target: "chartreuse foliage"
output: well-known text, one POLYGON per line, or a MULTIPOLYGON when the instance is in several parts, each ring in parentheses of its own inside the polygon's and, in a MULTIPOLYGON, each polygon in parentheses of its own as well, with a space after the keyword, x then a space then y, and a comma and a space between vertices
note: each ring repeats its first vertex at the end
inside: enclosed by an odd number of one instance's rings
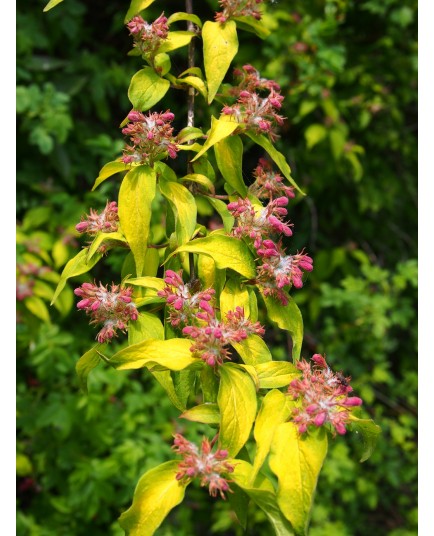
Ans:
MULTIPOLYGON (((120 516, 120 524, 128 536, 152 536, 173 508, 184 500, 185 489, 198 474, 213 496, 228 494, 240 524, 246 528, 246 506, 251 503, 264 512, 277 536, 307 534, 315 489, 327 450, 327 436, 320 413, 308 431, 294 421, 302 403, 289 395, 288 386, 301 384, 299 363, 303 338, 303 322, 300 309, 282 286, 301 286, 300 276, 289 267, 303 259, 305 270, 311 269, 309 257, 301 254, 292 257, 282 254, 280 264, 274 266, 276 282, 274 287, 262 283, 258 274, 258 255, 277 258, 271 245, 264 254, 251 240, 258 240, 254 228, 264 220, 262 203, 244 183, 243 160, 245 142, 264 150, 283 175, 286 189, 302 192, 292 176, 286 157, 274 147, 273 136, 267 136, 270 121, 260 118, 252 125, 226 112, 198 128, 190 123, 173 139, 169 128, 162 134, 165 150, 151 154, 142 147, 154 143, 153 127, 173 119, 171 112, 157 113, 150 110, 172 89, 195 89, 202 108, 220 99, 223 82, 238 51, 238 30, 247 30, 265 39, 269 31, 259 20, 239 14, 224 22, 202 21, 195 15, 181 11, 158 19, 170 29, 151 52, 143 52, 142 58, 147 64, 132 77, 127 94, 134 109, 122 123, 135 146, 126 148, 124 156, 103 166, 94 184, 94 188, 120 172, 116 231, 105 233, 104 219, 91 243, 66 264, 53 297, 55 304, 68 279, 89 272, 111 249, 130 250, 125 257, 120 285, 109 289, 88 284, 75 292, 83 298, 77 305, 95 318, 110 302, 117 315, 128 312, 127 317, 108 317, 98 337, 99 342, 109 342, 115 329, 129 332, 126 346, 112 352, 109 345, 98 344, 86 352, 77 363, 77 372, 82 390, 87 390, 88 375, 101 361, 119 371, 147 369, 160 384, 184 421, 200 423, 216 435, 210 444, 203 440, 201 464, 193 465, 200 455, 197 447, 177 437, 178 452, 185 457, 183 462, 172 460, 149 470, 139 479, 131 507, 120 516), (277 361, 262 338, 263 330, 258 321, 258 300, 265 305, 265 321, 287 332, 292 344, 292 360, 277 361), (192 43, 202 46, 202 68, 192 65, 179 76, 172 67, 171 53, 192 43), (233 204, 238 200, 250 204, 256 222, 245 237, 236 232, 233 204), (214 231, 199 222, 205 203, 217 211, 224 226, 214 231), (175 158, 178 150, 187 152, 188 168, 181 177, 161 159, 175 158), (172 31, 171 25, 184 20, 193 24, 196 31, 172 31), (228 195, 217 195, 214 159, 228 195), (203 353, 203 334, 214 337, 212 349, 203 353), (163 213, 166 236, 158 235, 156 223, 160 224, 163 213), (237 334, 224 345, 221 341, 231 329, 237 334), (185 319, 197 313, 196 324, 190 327, 185 319), (134 130, 147 123, 148 134, 134 130), (202 297, 190 301, 189 291, 202 297), (218 469, 205 470, 212 461, 218 469), (170 295, 170 287, 177 286, 177 292, 170 295), (209 454, 216 443, 217 453, 209 454), (202 332, 204 321, 210 324, 202 332)), ((366 447, 362 460, 371 453, 378 430, 370 423, 351 416, 351 425, 365 437, 366 447)), ((132 35, 137 33, 134 24, 141 24, 139 14, 154 2, 133 0, 126 16, 132 35)), ((282 196, 269 203, 281 210, 288 200, 282 196)), ((289 229, 273 215, 275 225, 289 229)), ((306 413, 317 411, 311 403, 306 413)), ((280 107, 280 100, 274 96, 274 105, 280 107)), ((57 2, 50 2, 45 9, 51 9, 57 2)), ((136 47, 130 55, 142 54, 136 47)), ((266 230, 272 235, 276 227, 266 230)))

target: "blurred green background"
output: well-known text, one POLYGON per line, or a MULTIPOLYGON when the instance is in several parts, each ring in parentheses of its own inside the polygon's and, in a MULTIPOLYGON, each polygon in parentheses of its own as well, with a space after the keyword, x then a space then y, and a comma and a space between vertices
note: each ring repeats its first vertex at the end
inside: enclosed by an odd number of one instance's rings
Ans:
MULTIPOLYGON (((417 2, 412 0, 281 0, 265 5, 263 21, 272 32, 265 41, 239 30, 240 51, 233 65, 253 64, 263 76, 278 81, 285 97, 283 115, 288 118, 276 144, 292 166, 293 176, 308 196, 294 200, 289 214, 295 225, 289 251, 305 247, 314 260, 314 268, 302 290, 291 292, 302 312, 305 325, 304 358, 315 352, 325 353, 332 367, 352 376, 356 394, 364 399, 364 416, 372 418, 383 428, 376 451, 368 461, 359 464, 356 440, 350 436, 334 440, 320 477, 310 530, 310 536, 408 536, 417 534, 417 179, 417 2)), ((118 0, 67 0, 48 13, 43 14, 44 0, 17 1, 17 298, 17 511, 18 536, 77 536, 122 535, 115 519, 130 503, 137 478, 146 470, 169 458, 172 434, 185 426, 177 420, 178 413, 147 372, 119 373, 100 365, 91 375, 89 396, 79 390, 74 363, 93 343, 95 332, 75 309, 72 288, 90 277, 107 282, 118 281, 123 256, 112 253, 87 276, 71 281, 54 307, 48 306, 63 266, 85 244, 73 227, 90 208, 102 209, 107 199, 115 199, 119 180, 108 180, 94 193, 89 192, 101 166, 119 156, 124 145, 119 125, 131 108, 126 94, 131 76, 142 66, 140 58, 127 56, 132 43, 122 22, 130 2, 118 0)), ((174 510, 158 532, 159 536, 240 535, 228 504, 210 499, 206 491, 193 486, 183 505, 174 510)), ((146 13, 147 20, 185 10, 183 1, 157 1, 146 13)), ((266 333, 276 358, 288 359, 287 341, 269 327, 266 333)), ((170 108, 181 118, 185 110, 184 101, 170 91, 161 103, 161 111, 170 108)), ((262 515, 252 510, 250 535, 267 535, 271 530, 262 515)), ((217 1, 196 1, 196 12, 206 21, 218 10, 217 1)), ((218 106, 210 109, 197 97, 197 122, 205 127, 210 113, 218 114, 218 106)), ((247 183, 261 153, 248 146, 244 172, 247 183)), ((177 75, 186 68, 185 48, 172 56, 172 71, 177 75)), ((182 157, 173 164, 182 168, 182 157)))

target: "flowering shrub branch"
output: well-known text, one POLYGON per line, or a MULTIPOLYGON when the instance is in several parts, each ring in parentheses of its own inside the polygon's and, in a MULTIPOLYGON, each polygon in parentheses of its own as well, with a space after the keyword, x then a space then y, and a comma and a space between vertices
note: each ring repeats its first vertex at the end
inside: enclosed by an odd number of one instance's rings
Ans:
MULTIPOLYGON (((98 324, 97 345, 76 364, 82 381, 96 365, 99 344, 109 343, 122 332, 129 337, 121 349, 104 360, 118 370, 145 368, 155 375, 184 419, 219 428, 213 440, 203 439, 200 447, 176 433, 173 448, 183 459, 169 461, 142 475, 131 506, 119 519, 127 535, 153 535, 172 508, 183 500, 186 487, 196 478, 212 497, 225 499, 228 493, 252 502, 270 518, 279 535, 306 534, 316 483, 327 452, 327 430, 332 438, 358 426, 370 447, 378 429, 372 421, 357 418, 355 411, 363 402, 351 393, 350 378, 331 371, 323 356, 315 353, 312 364, 299 357, 303 331, 302 314, 288 292, 302 287, 315 262, 304 250, 287 254, 286 243, 293 235, 294 225, 288 217, 288 208, 297 191, 303 193, 293 178, 285 157, 274 145, 285 118, 280 114, 283 98, 278 83, 262 77, 252 64, 233 70, 238 84, 218 95, 226 102, 220 114, 201 128, 194 125, 195 97, 204 99, 200 106, 211 106, 238 50, 238 31, 247 29, 264 38, 268 31, 261 21, 260 0, 220 0, 220 11, 204 23, 193 13, 192 2, 188 0, 185 10, 147 23, 132 2, 126 26, 133 41, 133 50, 148 64, 133 77, 128 92, 132 107, 121 131, 128 139, 122 156, 102 168, 94 187, 117 174, 123 173, 117 201, 109 201, 100 215, 94 208, 76 226, 77 233, 86 233, 94 239, 63 270, 54 301, 69 278, 84 275, 113 247, 129 248, 128 273, 122 275, 122 283, 111 284, 83 282, 75 291, 78 309, 85 312, 93 326, 98 324), (175 136, 173 130, 174 113, 151 111, 171 88, 185 88, 188 114, 185 127, 175 136), (293 361, 276 361, 264 340, 267 320, 286 330, 293 341, 293 361), (259 159, 250 186, 243 179, 243 140, 246 136, 268 155, 259 159), (198 193, 207 199, 223 220, 223 228, 198 224, 197 218, 202 209, 198 193), (171 70, 170 52, 189 45, 188 70, 177 77, 171 70), (187 175, 179 178, 166 162, 176 158, 181 151, 187 151, 187 175), (151 223, 159 218, 165 227, 165 242, 152 243, 151 223), (199 35, 203 43, 203 62, 195 66, 193 48, 199 35), (226 193, 217 193, 216 175, 224 180, 226 193), (251 463, 238 453, 249 443, 251 463), (174 31, 171 25, 186 21, 187 31, 174 31), (275 481, 262 468, 267 459, 275 481), (287 477, 289 471, 297 471, 297 482, 287 477)), ((33 291, 23 272, 20 296, 24 297, 33 291)))

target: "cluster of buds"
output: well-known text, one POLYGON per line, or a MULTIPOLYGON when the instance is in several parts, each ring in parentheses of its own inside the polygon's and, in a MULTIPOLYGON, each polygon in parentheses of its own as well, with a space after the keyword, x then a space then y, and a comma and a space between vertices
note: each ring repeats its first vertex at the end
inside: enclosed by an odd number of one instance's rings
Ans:
POLYGON ((212 453, 213 443, 204 437, 200 448, 195 444, 187 440, 180 434, 175 434, 173 448, 176 453, 182 455, 183 459, 179 464, 176 478, 179 482, 180 480, 189 481, 195 478, 199 477, 201 487, 208 486, 210 495, 214 497, 219 493, 222 499, 225 499, 225 493, 230 492, 229 481, 223 475, 234 472, 234 466, 227 461, 228 454, 227 450, 219 449, 212 453))
POLYGON ((127 145, 124 149, 124 155, 121 159, 124 163, 128 164, 133 162, 152 165, 156 161, 169 157, 174 159, 177 155, 177 148, 175 140, 172 134, 173 130, 170 124, 174 118, 174 114, 168 110, 163 113, 150 112, 147 116, 138 111, 132 110, 128 115, 129 123, 122 130, 123 134, 130 137, 131 145, 127 145))
POLYGON ((138 48, 142 54, 148 55, 152 57, 156 54, 162 42, 167 39, 169 28, 167 24, 167 19, 162 12, 159 18, 149 25, 141 16, 137 15, 126 24, 134 40, 134 47, 138 48))
POLYGON ((138 312, 136 307, 131 298, 132 289, 126 287, 122 288, 118 285, 112 284, 110 290, 106 286, 87 283, 83 283, 80 287, 74 290, 74 294, 82 298, 77 304, 77 308, 85 311, 91 318, 90 324, 104 324, 97 336, 97 340, 101 343, 108 342, 117 335, 118 329, 124 332, 127 330, 127 325, 130 320, 134 321, 138 319, 138 312))
POLYGON ((165 276, 166 287, 157 294, 165 299, 169 309, 169 320, 174 327, 182 327, 182 333, 195 341, 189 350, 198 356, 210 366, 214 367, 223 363, 225 359, 230 359, 229 345, 243 341, 251 334, 264 335, 264 330, 259 322, 252 322, 245 317, 243 308, 238 307, 233 311, 228 311, 225 320, 219 320, 216 316, 216 312, 211 303, 212 298, 215 293, 213 289, 201 291, 196 287, 196 283, 184 283, 182 279, 182 271, 178 273, 167 269, 165 276))
POLYGON ((313 366, 304 359, 297 363, 297 367, 302 373, 302 378, 293 380, 288 388, 288 393, 295 399, 301 399, 301 407, 294 409, 292 421, 297 424, 300 433, 305 433, 309 425, 319 427, 327 423, 331 424, 339 435, 346 434, 346 425, 350 419, 351 408, 362 404, 362 400, 357 397, 349 397, 348 395, 353 389, 349 384, 351 377, 345 377, 340 373, 334 373, 328 366, 324 357, 319 354, 312 356, 313 366))
POLYGON ((273 172, 270 164, 266 161, 261 159, 254 173, 256 179, 249 190, 251 194, 255 194, 269 200, 266 206, 252 204, 249 198, 239 198, 227 205, 228 210, 236 219, 236 223, 232 230, 233 235, 240 238, 244 237, 252 240, 259 260, 255 281, 262 289, 265 296, 271 296, 277 298, 285 306, 288 302, 284 287, 293 286, 300 289, 303 285, 303 271, 313 271, 313 260, 302 251, 294 255, 287 255, 282 245, 282 238, 277 242, 268 237, 274 234, 290 237, 293 233, 292 229, 293 225, 283 219, 288 214, 286 208, 290 198, 294 197, 293 188, 284 185, 282 177, 278 174, 273 172))
POLYGON ((220 7, 223 8, 221 12, 216 13, 215 17, 215 21, 223 23, 232 17, 252 16, 257 20, 261 20, 261 13, 256 7, 264 1, 262 0, 219 0, 220 7))
POLYGON ((264 133, 268 135, 273 142, 277 137, 274 128, 278 125, 282 125, 285 118, 278 114, 276 110, 280 110, 284 97, 279 93, 280 89, 279 85, 272 81, 260 78, 259 72, 250 65, 245 65, 242 71, 238 70, 234 72, 243 74, 240 84, 231 92, 237 96, 237 102, 231 106, 225 105, 221 111, 225 115, 230 115, 239 123, 259 134, 264 133), (268 95, 262 97, 257 90, 264 90, 268 91, 268 95))
POLYGON ((283 288, 292 285, 296 288, 301 288, 303 285, 303 274, 302 270, 309 271, 313 271, 313 259, 309 256, 301 252, 294 255, 285 255, 285 251, 282 247, 280 242, 277 244, 270 240, 264 240, 261 247, 256 250, 261 259, 262 264, 258 266, 257 273, 256 282, 262 287, 264 295, 275 297, 280 300, 283 305, 287 305, 287 298, 283 288))
POLYGON ((16 295, 16 300, 22 301, 26 298, 33 295, 33 289, 37 277, 51 271, 50 267, 42 266, 38 266, 33 263, 17 263, 16 295))
POLYGON ((164 289, 158 292, 158 296, 165 299, 169 310, 169 320, 172 326, 177 327, 182 327, 191 323, 198 312, 213 312, 213 309, 209 303, 216 291, 211 288, 204 291, 199 291, 199 279, 189 283, 184 283, 182 276, 182 270, 178 273, 171 270, 166 270, 164 279, 166 286, 164 289))
POLYGON ((278 197, 285 196, 289 198, 294 198, 295 196, 293 187, 287 186, 283 183, 283 177, 277 172, 273 171, 271 163, 266 160, 261 158, 253 173, 254 178, 255 180, 249 188, 249 193, 260 199, 271 199, 278 197))
POLYGON ((201 312, 197 313, 196 318, 203 321, 200 325, 187 326, 182 329, 183 333, 194 340, 194 344, 191 346, 190 351, 198 356, 210 366, 214 367, 223 364, 225 359, 230 359, 230 353, 228 346, 235 343, 239 343, 246 339, 249 335, 254 334, 262 336, 265 332, 259 322, 254 323, 244 317, 244 311, 242 307, 237 306, 235 310, 227 312, 225 321, 217 319, 215 315, 215 311, 209 312, 201 312))
POLYGON ((246 236, 254 240, 254 245, 256 249, 260 248, 265 236, 272 234, 279 233, 288 236, 292 236, 291 224, 284 222, 282 218, 287 215, 287 209, 285 207, 288 203, 288 198, 283 196, 270 201, 267 206, 257 211, 248 198, 242 199, 240 197, 237 201, 229 203, 226 207, 237 220, 237 224, 232 233, 237 237, 246 236))
POLYGON ((80 233, 86 233, 93 237, 100 232, 107 233, 115 232, 118 230, 119 222, 118 209, 116 201, 107 202, 105 209, 99 215, 97 211, 90 209, 90 214, 83 217, 81 222, 76 225, 76 230, 80 233))

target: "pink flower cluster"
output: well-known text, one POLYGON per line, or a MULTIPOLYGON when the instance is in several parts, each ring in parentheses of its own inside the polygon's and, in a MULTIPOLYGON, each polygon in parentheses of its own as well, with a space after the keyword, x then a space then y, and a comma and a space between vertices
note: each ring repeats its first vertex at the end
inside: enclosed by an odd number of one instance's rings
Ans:
POLYGON ((134 162, 152 165, 156 161, 167 157, 176 158, 178 149, 173 135, 173 129, 170 124, 174 118, 174 114, 168 110, 163 113, 150 112, 146 115, 138 111, 132 110, 128 115, 129 123, 122 130, 123 134, 130 137, 131 145, 127 145, 124 150, 124 154, 121 160, 126 164, 134 162))
POLYGON ((285 207, 288 203, 288 198, 283 196, 270 201, 266 207, 256 210, 248 198, 243 199, 239 198, 237 201, 229 203, 226 207, 237 220, 237 224, 233 230, 233 234, 239 237, 246 236, 254 240, 254 244, 255 248, 260 248, 263 241, 263 237, 270 234, 281 233, 287 236, 292 236, 291 224, 283 221, 283 217, 287 215, 287 209, 285 207))
POLYGON ((264 1, 262 0, 219 0, 219 5, 224 10, 215 14, 215 21, 223 23, 232 17, 252 16, 257 20, 261 20, 261 13, 256 7, 264 1))
POLYGON ((138 312, 131 298, 132 288, 122 288, 118 285, 112 284, 110 290, 106 286, 87 283, 83 283, 80 287, 74 290, 74 294, 82 298, 77 304, 77 308, 85 311, 91 318, 90 324, 104 324, 97 336, 97 340, 101 343, 108 342, 117 335, 118 329, 124 332, 127 330, 127 325, 130 320, 134 321, 138 319, 138 312))
POLYGON ((271 163, 266 160, 261 158, 253 173, 255 180, 252 185, 249 186, 249 192, 260 199, 267 198, 271 199, 278 197, 285 196, 289 198, 295 198, 294 188, 283 184, 283 179, 281 175, 274 171, 273 171, 271 163))
POLYGON ((219 493, 222 499, 225 499, 225 493, 231 491, 228 480, 222 475, 234 472, 234 466, 227 461, 228 454, 227 450, 219 449, 212 453, 213 443, 204 437, 200 448, 195 444, 187 440, 180 434, 175 434, 173 448, 175 452, 183 456, 183 461, 180 462, 178 467, 179 471, 176 475, 176 480, 189 480, 199 477, 201 487, 208 486, 210 495, 214 497, 219 493))
POLYGON ((349 384, 351 377, 344 377, 339 373, 334 373, 328 366, 324 357, 316 353, 312 358, 313 366, 303 359, 297 363, 297 367, 302 373, 302 378, 293 380, 288 388, 288 392, 295 399, 301 399, 301 407, 294 409, 292 421, 297 424, 300 433, 305 433, 309 425, 319 427, 327 423, 331 424, 338 433, 342 435, 346 433, 346 425, 349 420, 351 407, 360 406, 363 401, 357 397, 349 397, 348 395, 353 389, 349 384))
POLYGON ((195 341, 189 351, 196 354, 210 366, 214 367, 223 363, 225 359, 230 359, 229 345, 240 342, 252 334, 264 335, 264 330, 258 321, 254 323, 245 318, 243 308, 237 306, 235 311, 228 311, 225 320, 219 320, 216 316, 216 311, 210 302, 214 293, 213 289, 191 293, 191 284, 184 284, 181 276, 182 272, 177 273, 167 269, 165 280, 167 286, 157 294, 165 298, 169 308, 169 320, 174 327, 182 327, 182 333, 195 341))
POLYGON ((199 291, 197 287, 199 282, 197 280, 192 283, 184 283, 182 276, 182 270, 178 273, 171 270, 166 270, 165 275, 166 288, 158 292, 158 296, 165 299, 169 307, 169 320, 173 327, 182 327, 193 322, 195 315, 199 312, 211 312, 214 310, 209 303, 216 291, 211 288, 204 291, 199 291))
POLYGON ((162 12, 159 18, 149 25, 141 16, 137 15, 127 23, 127 27, 134 39, 134 46, 138 48, 142 54, 144 54, 152 56, 156 54, 162 42, 167 39, 169 28, 167 24, 167 19, 162 12))
POLYGON ((33 263, 17 263, 16 298, 17 300, 22 301, 26 298, 33 295, 33 289, 37 277, 51 271, 51 268, 44 266, 38 266, 33 263))
POLYGON ((236 121, 245 125, 250 129, 257 133, 266 133, 273 141, 278 138, 273 129, 278 125, 282 125, 284 121, 283 117, 276 112, 281 108, 284 97, 279 93, 280 89, 279 85, 273 81, 261 78, 259 73, 255 68, 250 65, 246 65, 240 70, 236 70, 235 74, 241 74, 241 80, 239 84, 232 92, 237 98, 236 103, 231 106, 225 105, 222 110, 223 114, 232 116, 236 121), (268 95, 262 96, 258 91, 264 92, 264 90, 268 91, 268 95))
POLYGON ((287 214, 286 206, 289 201, 288 197, 294 197, 292 189, 281 184, 282 179, 278 174, 276 178, 263 160, 256 170, 257 180, 254 184, 252 190, 263 194, 268 200, 268 204, 264 207, 259 208, 247 198, 240 198, 228 204, 227 208, 237 220, 231 234, 240 238, 245 237, 252 240, 258 256, 259 264, 257 268, 255 283, 261 286, 265 296, 273 296, 280 300, 282 304, 287 305, 287 299, 284 288, 292 285, 300 289, 303 285, 303 271, 313 271, 313 259, 302 252, 292 255, 286 255, 281 239, 277 242, 271 239, 269 235, 278 234, 288 237, 292 236, 292 224, 283 219, 287 214), (285 194, 274 199, 275 194, 285 194))
POLYGON ((105 209, 99 215, 97 211, 90 209, 90 214, 83 218, 81 222, 76 225, 76 230, 80 233, 86 233, 92 236, 94 236, 100 232, 107 233, 115 232, 118 230, 119 222, 118 209, 116 201, 107 202, 105 209))

